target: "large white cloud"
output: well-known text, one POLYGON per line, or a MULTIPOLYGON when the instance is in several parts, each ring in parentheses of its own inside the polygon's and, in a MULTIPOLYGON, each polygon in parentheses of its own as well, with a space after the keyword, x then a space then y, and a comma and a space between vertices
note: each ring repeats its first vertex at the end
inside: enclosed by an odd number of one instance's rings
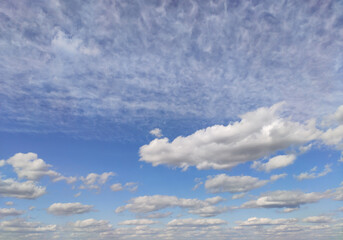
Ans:
POLYGON ((87 232, 85 233, 94 232, 106 232, 112 230, 112 225, 108 222, 110 221, 102 220, 98 220, 90 218, 91 219, 80 220, 70 223, 67 225, 67 229, 70 231, 81 232, 87 232))
POLYGON ((0 177, 0 196, 5 197, 11 197, 27 199, 34 199, 39 197, 46 193, 46 188, 41 186, 37 186, 33 181, 18 182, 13 179, 1 179, 0 177))
MULTIPOLYGON (((195 166, 199 169, 229 169, 238 164, 259 159, 270 155, 280 150, 283 150, 291 146, 301 145, 319 137, 321 132, 315 127, 315 121, 311 120, 306 124, 299 123, 286 118, 278 117, 277 112, 283 104, 279 103, 274 105, 269 108, 260 108, 254 111, 246 113, 240 116, 241 120, 230 124, 226 126, 221 125, 217 125, 200 130, 186 137, 180 136, 170 142, 168 138, 156 139, 145 145, 140 148, 140 161, 144 161, 150 163, 154 166, 165 164, 170 166, 174 166, 186 169, 190 166, 195 166)), ((281 166, 275 166, 275 164, 271 164, 270 169, 281 166)))
POLYGON ((118 213, 128 210, 135 213, 145 213, 152 212, 167 208, 174 207, 178 207, 188 209, 190 213, 197 214, 204 217, 209 217, 214 216, 227 211, 227 208, 214 206, 216 204, 224 200, 223 198, 216 196, 218 197, 209 198, 205 200, 193 199, 189 199, 179 198, 175 196, 159 195, 154 195, 152 196, 142 196, 131 199, 127 205, 119 207, 115 210, 117 214, 118 213))
POLYGON ((251 166, 251 167, 261 171, 269 172, 275 169, 282 168, 287 166, 293 164, 296 158, 296 156, 295 154, 292 154, 288 155, 280 155, 270 158, 267 163, 263 163, 259 161, 255 161, 251 166))
POLYGON ((249 191, 253 189, 261 187, 265 185, 270 181, 268 180, 260 180, 257 178, 249 176, 229 176, 225 174, 220 174, 213 177, 209 177, 207 181, 205 183, 205 187, 209 192, 213 193, 228 192, 232 193, 245 192, 249 191))
POLYGON ((78 202, 74 202, 76 203, 55 203, 48 207, 47 211, 52 214, 55 215, 65 216, 77 214, 81 214, 89 212, 93 209, 93 206, 91 205, 84 205, 78 202))
POLYGON ((7 164, 12 165, 19 178, 22 178, 30 180, 38 180, 44 176, 49 176, 55 181, 65 180, 69 183, 72 183, 76 181, 76 177, 66 177, 57 172, 50 169, 52 165, 46 164, 44 160, 38 158, 38 154, 30 152, 28 153, 18 153, 13 156, 7 160, 7 164))

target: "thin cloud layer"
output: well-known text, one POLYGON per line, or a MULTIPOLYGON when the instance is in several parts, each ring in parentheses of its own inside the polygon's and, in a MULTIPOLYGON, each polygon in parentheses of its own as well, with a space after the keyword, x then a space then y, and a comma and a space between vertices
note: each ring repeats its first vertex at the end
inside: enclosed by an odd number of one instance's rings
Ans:
MULTIPOLYGON (((256 160, 270 155, 278 151, 286 149, 291 146, 295 146, 303 144, 316 139, 320 136, 320 131, 316 128, 313 120, 303 124, 279 117, 277 113, 282 104, 279 103, 269 108, 260 108, 254 111, 246 113, 241 116, 241 120, 225 126, 221 125, 217 125, 196 131, 194 134, 184 137, 180 136, 170 142, 168 138, 156 139, 145 145, 140 148, 140 161, 144 161, 156 166, 163 164, 174 166, 186 169, 190 166, 196 166, 197 169, 229 169, 241 163, 256 160)), ((287 164, 279 164, 279 159, 275 159, 268 165, 268 169, 272 169, 288 165, 291 159, 288 159, 287 164), (277 162, 276 166, 273 162, 277 162)))
POLYGON ((330 164, 326 164, 322 172, 320 172, 316 173, 317 167, 315 167, 308 172, 304 172, 294 176, 296 179, 300 181, 306 179, 312 179, 322 177, 326 175, 331 172, 332 172, 331 166, 330 164))

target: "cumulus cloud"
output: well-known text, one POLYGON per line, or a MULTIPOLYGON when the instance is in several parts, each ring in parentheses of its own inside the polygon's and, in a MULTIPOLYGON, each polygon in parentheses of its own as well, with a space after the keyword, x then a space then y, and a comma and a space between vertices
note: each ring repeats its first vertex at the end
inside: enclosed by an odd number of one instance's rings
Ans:
POLYGON ((112 230, 112 226, 108 221, 104 220, 97 220, 90 218, 92 219, 79 220, 75 222, 69 223, 67 227, 68 227, 69 230, 77 232, 87 232, 85 233, 94 232, 104 232, 112 230))
POLYGON ((76 177, 66 177, 57 172, 50 169, 52 165, 46 164, 44 160, 38 158, 38 154, 30 152, 28 153, 18 153, 13 156, 6 161, 7 164, 11 165, 14 169, 19 178, 22 178, 30 180, 38 180, 44 176, 49 176, 54 181, 59 181, 64 180, 68 183, 72 183, 76 181, 76 177))
POLYGON ((233 200, 238 199, 240 199, 246 196, 244 195, 247 193, 242 193, 238 194, 234 194, 232 197, 233 200))
POLYGON ((25 211, 15 209, 13 208, 0 208, 0 218, 6 217, 9 216, 18 216, 23 214, 24 212, 25 211))
POLYGON ((324 170, 321 172, 316 173, 317 167, 312 168, 310 171, 311 172, 305 172, 301 173, 298 175, 294 175, 294 179, 295 178, 298 180, 311 179, 318 178, 326 175, 332 171, 331 166, 330 164, 326 164, 324 170))
POLYGON ((320 193, 316 192, 308 193, 304 193, 300 191, 283 191, 279 190, 277 191, 265 193, 260 196, 255 200, 253 200, 246 202, 241 205, 241 208, 288 208, 292 209, 297 208, 305 204, 318 202, 320 200, 329 196, 327 193, 320 193))
POLYGON ((249 176, 229 176, 225 174, 220 174, 213 177, 209 177, 205 183, 205 189, 212 193, 228 192, 232 193, 245 192, 249 191, 253 189, 259 188, 265 185, 270 181, 266 180, 261 180, 257 178, 249 176))
POLYGON ((298 221, 294 218, 286 219, 276 219, 262 218, 252 217, 242 222, 238 222, 240 226, 251 226, 270 225, 279 225, 292 224, 298 221))
POLYGON ((218 196, 204 200, 194 199, 189 199, 177 198, 176 196, 158 195, 154 195, 152 196, 142 196, 131 199, 127 205, 119 207, 114 212, 119 213, 128 210, 135 213, 147 213, 156 211, 167 208, 176 207, 184 208, 189 210, 189 213, 196 214, 205 217, 209 217, 214 216, 227 211, 227 208, 214 206, 213 205, 225 200, 218 196))
POLYGON ((117 183, 110 186, 110 188, 111 190, 115 192, 123 190, 123 187, 121 183, 117 183))
POLYGON ((41 223, 37 222, 29 222, 24 219, 20 218, 0 222, 0 230, 4 232, 14 232, 21 233, 25 232, 32 233, 47 232, 56 231, 57 227, 57 225, 42 225, 41 223))
POLYGON ((135 192, 138 188, 138 183, 133 182, 129 182, 124 185, 124 186, 120 183, 116 183, 110 186, 110 189, 115 192, 125 190, 127 190, 131 192, 135 192))
POLYGON ((157 222, 158 221, 154 221, 150 219, 134 219, 132 220, 126 220, 119 223, 117 224, 120 225, 147 225, 156 224, 157 222))
POLYGON ((92 205, 84 205, 78 202, 74 202, 76 203, 55 203, 53 204, 47 209, 48 213, 55 215, 64 216, 72 215, 77 214, 81 214, 86 213, 92 211, 93 207, 92 205))
POLYGON ((154 136, 159 138, 163 136, 161 129, 157 128, 154 129, 149 132, 149 133, 154 136))
POLYGON ((156 212, 158 213, 154 213, 148 214, 144 217, 149 218, 154 218, 152 219, 159 218, 165 218, 172 215, 172 212, 156 212))
POLYGON ((327 216, 309 216, 311 217, 307 217, 302 220, 303 222, 310 223, 329 223, 333 221, 333 219, 331 217, 327 216))
MULTIPOLYGON (((254 111, 246 113, 240 116, 241 120, 230 124, 226 126, 221 125, 217 125, 196 131, 194 134, 184 137, 180 136, 170 142, 168 138, 156 139, 145 145, 140 148, 140 161, 144 161, 150 163, 154 166, 165 164, 170 166, 174 166, 186 169, 190 166, 195 166, 199 169, 229 169, 241 163, 256 160, 292 146, 301 145, 315 139, 320 135, 320 131, 316 129, 314 121, 310 121, 306 124, 303 124, 279 117, 277 113, 282 104, 278 103, 269 108, 260 108, 254 111)), ((287 156, 289 157, 275 158, 266 166, 266 170, 270 170, 288 165, 294 161, 295 156, 287 156)))
POLYGON ((186 219, 174 219, 167 223, 169 224, 166 225, 173 227, 202 227, 215 226, 227 224, 228 223, 224 220, 220 219, 196 219, 188 218, 186 219))
POLYGON ((114 172, 105 172, 101 174, 91 173, 89 174, 85 177, 80 177, 80 179, 83 183, 84 184, 80 186, 80 189, 100 189, 100 186, 106 183, 108 179, 112 176, 116 176, 114 172))
POLYGON ((273 174, 270 178, 271 181, 275 181, 282 178, 284 178, 289 174, 283 173, 282 174, 274 175, 273 174))
POLYGON ((289 155, 282 155, 276 156, 268 160, 268 162, 264 163, 262 163, 258 161, 254 161, 251 167, 261 171, 269 172, 275 169, 282 168, 287 166, 293 164, 296 158, 297 157, 293 154, 289 155))
POLYGON ((33 181, 18 182, 13 179, 1 179, 0 177, 0 196, 5 197, 12 197, 26 199, 35 199, 41 196, 46 193, 46 188, 41 186, 37 186, 33 181))

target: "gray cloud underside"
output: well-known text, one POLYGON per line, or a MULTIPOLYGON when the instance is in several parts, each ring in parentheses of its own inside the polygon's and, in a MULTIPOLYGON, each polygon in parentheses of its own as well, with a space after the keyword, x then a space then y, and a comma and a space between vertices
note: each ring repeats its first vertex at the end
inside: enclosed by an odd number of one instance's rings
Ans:
POLYGON ((306 2, 294 1, 163 1, 158 2, 148 1, 129 2, 125 1, 108 2, 104 1, 46 1, 40 2, 22 1, 1 1, 0 6, 0 74, 0 98, 1 102, 0 119, 4 126, 2 130, 17 131, 77 131, 87 126, 140 120, 143 125, 161 118, 177 119, 194 118, 220 121, 233 118, 238 114, 260 106, 270 105, 281 100, 289 102, 289 110, 300 118, 306 118, 310 115, 322 115, 334 109, 342 98, 343 51, 343 5, 338 1, 306 2))

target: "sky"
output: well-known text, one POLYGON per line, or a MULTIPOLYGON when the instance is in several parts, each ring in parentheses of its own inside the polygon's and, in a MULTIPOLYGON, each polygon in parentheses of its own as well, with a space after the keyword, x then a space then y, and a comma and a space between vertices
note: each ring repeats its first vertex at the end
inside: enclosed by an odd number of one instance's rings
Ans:
POLYGON ((60 0, 0 1, 0 239, 68 239, 72 240, 105 239, 216 239, 221 240, 258 239, 342 239, 343 227, 343 2, 338 0, 315 1, 273 0, 190 0, 94 1, 60 0))

